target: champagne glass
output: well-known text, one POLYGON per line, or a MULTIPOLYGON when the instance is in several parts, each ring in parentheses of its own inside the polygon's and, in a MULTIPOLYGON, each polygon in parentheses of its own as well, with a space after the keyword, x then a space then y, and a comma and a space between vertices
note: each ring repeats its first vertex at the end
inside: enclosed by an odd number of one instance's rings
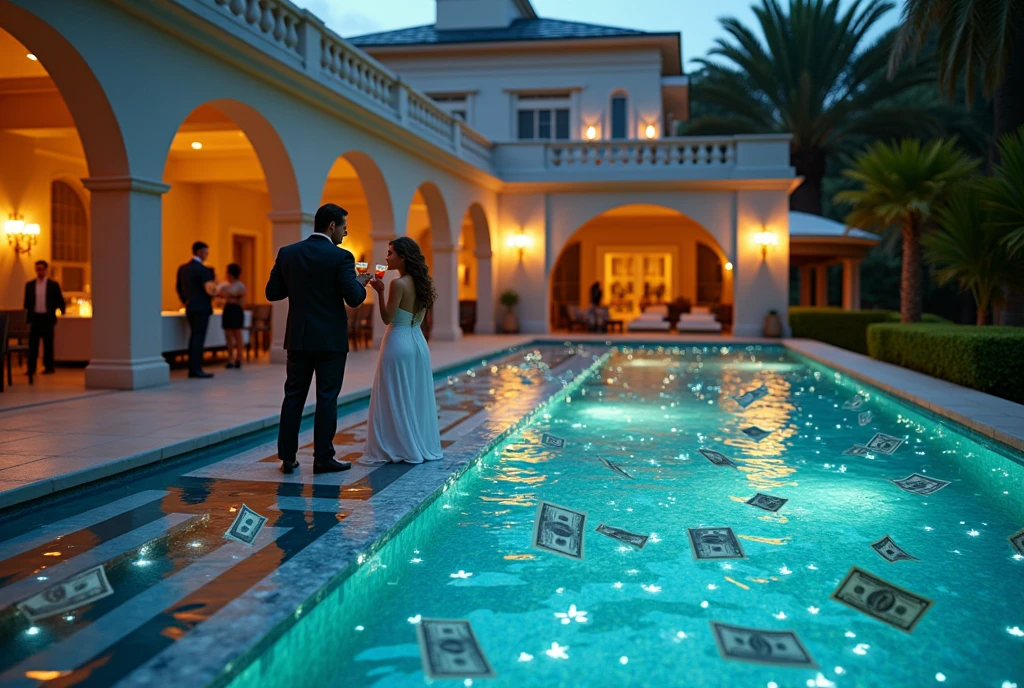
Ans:
POLYGON ((375 264, 375 276, 377 280, 382 280, 387 269, 387 265, 379 264, 375 264))
POLYGON ((369 273, 368 263, 364 262, 356 262, 355 265, 357 275, 365 275, 369 273))

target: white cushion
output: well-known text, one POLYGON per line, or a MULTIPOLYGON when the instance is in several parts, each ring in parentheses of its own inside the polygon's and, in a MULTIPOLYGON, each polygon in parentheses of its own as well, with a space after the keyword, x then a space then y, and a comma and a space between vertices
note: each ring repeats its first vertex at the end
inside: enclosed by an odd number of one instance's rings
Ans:
POLYGON ((662 317, 668 316, 668 306, 665 304, 649 305, 643 313, 643 315, 652 314, 658 314, 662 317))
POLYGON ((703 306, 693 306, 690 311, 690 314, 695 315, 703 315, 710 314, 710 308, 703 306))
POLYGON ((710 314, 696 314, 690 313, 680 315, 680 322, 702 323, 709 322, 715 322, 715 318, 710 314))

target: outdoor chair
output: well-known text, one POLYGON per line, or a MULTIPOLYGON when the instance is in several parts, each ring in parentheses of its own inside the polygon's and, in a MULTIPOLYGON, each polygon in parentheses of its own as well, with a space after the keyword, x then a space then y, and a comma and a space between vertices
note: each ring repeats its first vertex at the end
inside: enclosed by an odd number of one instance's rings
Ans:
POLYGON ((7 366, 7 386, 13 385, 12 371, 13 365, 12 358, 13 354, 18 354, 18 365, 22 365, 23 357, 27 357, 30 348, 26 343, 29 337, 29 326, 27 322, 26 313, 23 309, 0 311, 0 315, 5 319, 5 329, 0 346, 4 355, 0 362, 0 376, 3 372, 2 368, 5 361, 7 366))

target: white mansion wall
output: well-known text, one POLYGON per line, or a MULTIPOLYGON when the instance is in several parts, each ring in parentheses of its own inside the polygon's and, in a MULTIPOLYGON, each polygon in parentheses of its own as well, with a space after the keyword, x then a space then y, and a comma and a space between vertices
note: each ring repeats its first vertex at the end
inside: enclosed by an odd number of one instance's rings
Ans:
POLYGON ((620 48, 604 47, 599 50, 553 50, 532 42, 530 51, 514 50, 499 52, 468 50, 446 55, 432 55, 421 52, 405 55, 378 55, 380 59, 412 85, 430 94, 471 94, 467 106, 468 125, 496 142, 515 140, 515 93, 520 92, 571 92, 570 137, 582 140, 587 126, 594 125, 598 131, 597 138, 608 138, 610 134, 609 110, 611 95, 619 89, 629 95, 629 136, 639 139, 646 124, 655 124, 661 135, 661 53, 655 48, 620 48))

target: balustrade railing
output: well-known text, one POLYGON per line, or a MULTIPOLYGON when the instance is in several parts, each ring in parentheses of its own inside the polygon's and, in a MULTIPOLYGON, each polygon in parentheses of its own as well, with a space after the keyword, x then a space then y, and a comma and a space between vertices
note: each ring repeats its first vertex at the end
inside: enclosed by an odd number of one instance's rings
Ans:
POLYGON ((234 18, 239 24, 255 32, 284 50, 292 53, 301 58, 299 32, 299 26, 303 22, 302 11, 290 3, 277 0, 212 0, 213 4, 222 8, 227 16, 234 18))
POLYGON ((572 142, 557 142, 546 145, 545 167, 565 170, 614 166, 650 167, 663 166, 709 166, 728 167, 736 163, 736 141, 732 139, 711 139, 691 137, 635 141, 572 142))

